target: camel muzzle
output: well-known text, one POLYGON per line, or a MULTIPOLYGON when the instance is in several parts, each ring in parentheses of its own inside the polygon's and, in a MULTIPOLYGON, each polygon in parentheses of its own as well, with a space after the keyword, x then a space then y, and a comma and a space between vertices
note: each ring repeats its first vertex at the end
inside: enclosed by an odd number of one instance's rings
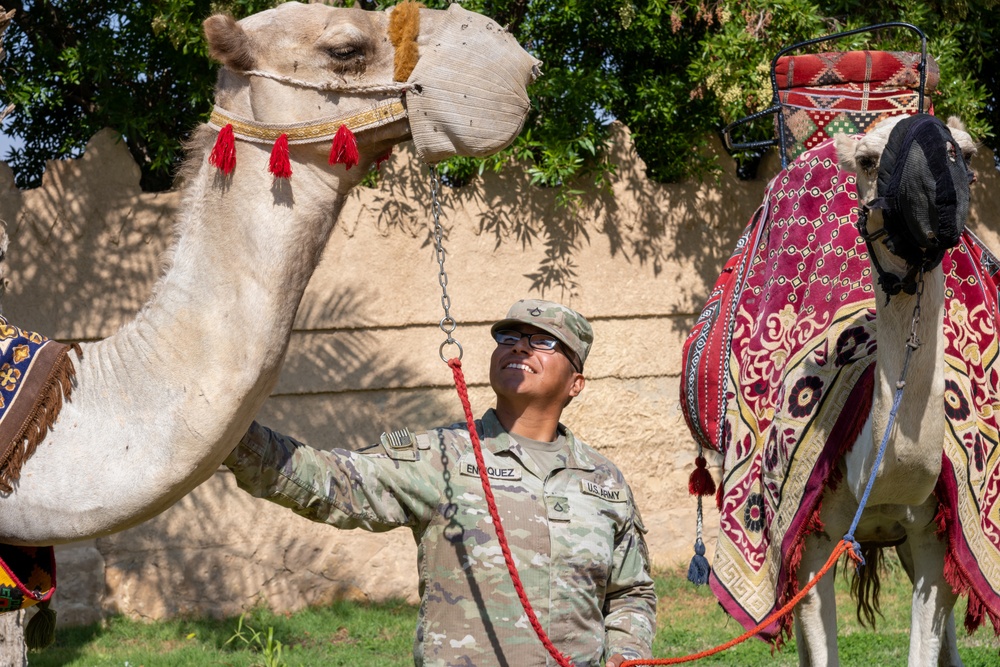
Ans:
POLYGON ((405 97, 412 137, 418 157, 424 162, 433 164, 453 156, 482 157, 495 153, 510 145, 519 134, 530 109, 526 88, 539 74, 539 61, 525 51, 512 35, 491 19, 452 4, 432 34, 418 36, 419 58, 408 80, 411 87, 405 97))
POLYGON ((945 251, 958 243, 969 214, 971 172, 966 167, 961 151, 944 123, 936 117, 926 114, 917 114, 900 122, 893 128, 879 163, 878 184, 879 197, 868 206, 873 209, 882 209, 888 249, 911 265, 931 268, 940 262, 945 251))

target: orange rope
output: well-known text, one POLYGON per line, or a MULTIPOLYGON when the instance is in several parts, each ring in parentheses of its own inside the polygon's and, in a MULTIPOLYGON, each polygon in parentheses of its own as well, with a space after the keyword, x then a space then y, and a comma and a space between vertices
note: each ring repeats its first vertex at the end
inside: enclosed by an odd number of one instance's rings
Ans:
POLYGON ((774 612, 755 627, 736 638, 716 647, 694 654, 673 658, 628 660, 622 663, 619 667, 637 667, 645 665, 670 665, 693 661, 722 652, 754 636, 762 630, 789 612, 815 585, 833 566, 842 554, 846 551, 853 560, 860 562, 860 557, 854 550, 853 543, 843 539, 836 547, 826 563, 811 581, 780 609, 774 612))

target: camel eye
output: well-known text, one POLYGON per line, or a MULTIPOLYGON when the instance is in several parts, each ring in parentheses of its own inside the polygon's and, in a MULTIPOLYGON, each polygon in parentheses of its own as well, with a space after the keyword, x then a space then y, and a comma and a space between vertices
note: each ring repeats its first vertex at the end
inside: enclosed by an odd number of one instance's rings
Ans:
POLYGON ((344 62, 352 60, 359 56, 363 55, 363 51, 352 45, 344 45, 340 46, 327 48, 327 53, 336 60, 344 62))
POLYGON ((866 173, 871 174, 877 170, 878 160, 876 156, 866 155, 862 155, 857 158, 858 167, 866 173))

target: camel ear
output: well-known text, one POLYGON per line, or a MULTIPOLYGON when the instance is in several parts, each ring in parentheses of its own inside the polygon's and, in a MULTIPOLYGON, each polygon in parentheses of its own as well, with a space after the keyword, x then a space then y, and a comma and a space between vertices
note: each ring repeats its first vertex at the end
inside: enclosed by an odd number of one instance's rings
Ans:
POLYGON ((947 127, 960 130, 964 132, 967 131, 964 122, 957 116, 950 116, 947 121, 947 127))
POLYGON ((256 65, 254 56, 249 37, 232 16, 221 14, 216 14, 205 20, 203 25, 209 48, 209 56, 226 66, 239 71, 245 71, 254 69, 256 65))
POLYGON ((855 157, 859 143, 853 136, 845 133, 838 133, 834 135, 834 143, 840 169, 845 171, 857 173, 859 170, 855 157))

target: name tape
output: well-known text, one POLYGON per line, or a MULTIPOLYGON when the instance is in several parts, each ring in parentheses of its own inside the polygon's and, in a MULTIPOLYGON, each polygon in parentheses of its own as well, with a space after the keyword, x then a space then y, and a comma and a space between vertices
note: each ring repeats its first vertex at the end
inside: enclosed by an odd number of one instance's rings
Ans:
POLYGON ((585 479, 581 481, 581 491, 586 494, 598 497, 611 502, 626 502, 626 497, 622 489, 611 489, 598 485, 591 481, 585 479))

